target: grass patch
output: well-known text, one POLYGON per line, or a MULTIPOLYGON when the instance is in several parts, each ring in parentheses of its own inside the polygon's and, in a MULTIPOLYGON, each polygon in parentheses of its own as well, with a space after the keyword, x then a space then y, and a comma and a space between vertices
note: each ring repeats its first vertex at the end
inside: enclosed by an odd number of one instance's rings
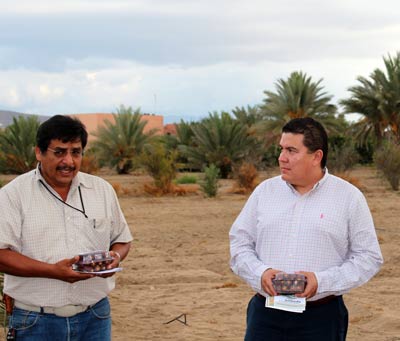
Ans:
POLYGON ((184 175, 174 180, 174 183, 177 184, 196 184, 198 180, 197 176, 193 175, 184 175))

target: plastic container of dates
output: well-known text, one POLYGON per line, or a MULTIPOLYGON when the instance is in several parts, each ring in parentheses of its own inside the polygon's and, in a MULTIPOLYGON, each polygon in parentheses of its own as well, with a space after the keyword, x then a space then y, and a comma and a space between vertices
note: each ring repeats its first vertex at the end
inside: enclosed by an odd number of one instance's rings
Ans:
MULTIPOLYGON (((107 266, 112 263, 113 259, 109 251, 93 251, 95 252, 90 252, 79 254, 79 258, 78 262, 73 265, 73 269, 76 271, 86 273, 104 273, 108 271, 107 266)), ((121 268, 112 269, 113 272, 117 271, 121 268)))
POLYGON ((279 294, 292 294, 301 293, 304 291, 306 280, 305 276, 302 274, 297 274, 280 272, 276 274, 274 279, 272 281, 275 291, 279 294))

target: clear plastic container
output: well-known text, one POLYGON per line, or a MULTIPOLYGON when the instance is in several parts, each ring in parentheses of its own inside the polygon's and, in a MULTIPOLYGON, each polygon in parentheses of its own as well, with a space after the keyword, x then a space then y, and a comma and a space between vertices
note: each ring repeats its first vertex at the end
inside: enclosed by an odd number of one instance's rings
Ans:
POLYGON ((294 274, 281 272, 276 274, 274 279, 272 281, 275 291, 279 294, 292 294, 301 293, 304 291, 306 280, 305 276, 301 274, 294 274))
POLYGON ((73 269, 77 271, 84 272, 96 272, 103 271, 107 270, 107 266, 114 260, 109 251, 95 251, 91 252, 79 254, 79 258, 78 262, 73 265, 73 269))

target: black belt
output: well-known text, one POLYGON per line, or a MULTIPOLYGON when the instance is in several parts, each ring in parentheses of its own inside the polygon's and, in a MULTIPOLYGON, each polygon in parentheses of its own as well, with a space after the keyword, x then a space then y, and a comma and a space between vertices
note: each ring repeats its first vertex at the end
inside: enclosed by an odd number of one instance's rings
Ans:
MULTIPOLYGON (((307 301, 306 303, 306 307, 317 307, 328 303, 335 299, 336 299, 342 296, 329 295, 318 300, 312 301, 307 301)), ((266 298, 262 295, 258 293, 255 295, 265 301, 266 298)))

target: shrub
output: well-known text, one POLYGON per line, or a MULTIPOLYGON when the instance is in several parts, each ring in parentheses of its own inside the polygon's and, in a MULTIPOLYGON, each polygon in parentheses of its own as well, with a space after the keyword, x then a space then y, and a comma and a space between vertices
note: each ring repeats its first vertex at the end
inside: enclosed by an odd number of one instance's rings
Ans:
POLYGON ((205 167, 204 172, 204 179, 202 183, 201 182, 201 187, 203 191, 204 194, 209 197, 214 197, 217 195, 218 187, 219 170, 215 164, 211 164, 209 167, 205 167))
POLYGON ((178 178, 174 181, 177 184, 196 184, 197 182, 197 177, 193 175, 185 175, 178 178))
POLYGON ((356 150, 359 156, 359 163, 362 164, 372 164, 373 162, 374 148, 372 141, 368 141, 364 144, 356 145, 356 150))
POLYGON ((168 193, 172 192, 172 182, 176 176, 176 165, 175 163, 177 155, 176 151, 167 151, 165 147, 161 144, 155 144, 146 146, 143 154, 142 154, 140 159, 142 164, 145 168, 149 175, 153 177, 155 186, 163 192, 161 193, 168 193))
POLYGON ((376 151, 375 156, 375 163, 378 169, 389 182, 392 189, 396 191, 399 190, 400 172, 400 146, 392 141, 387 141, 380 149, 376 151))
POLYGON ((243 163, 240 167, 238 173, 238 182, 239 186, 246 189, 251 191, 255 188, 257 180, 258 174, 258 172, 256 168, 253 164, 249 163, 243 163))
POLYGON ((111 184, 115 192, 118 197, 121 195, 122 191, 122 187, 120 183, 118 182, 111 182, 111 184))
POLYGON ((352 168, 358 163, 359 159, 359 155, 352 141, 347 137, 337 135, 329 138, 329 150, 327 163, 327 167, 331 173, 341 173, 341 174, 345 173, 352 168))
POLYGON ((85 154, 82 160, 80 171, 91 174, 94 174, 98 172, 99 168, 99 164, 97 159, 93 153, 87 153, 89 154, 85 154))

